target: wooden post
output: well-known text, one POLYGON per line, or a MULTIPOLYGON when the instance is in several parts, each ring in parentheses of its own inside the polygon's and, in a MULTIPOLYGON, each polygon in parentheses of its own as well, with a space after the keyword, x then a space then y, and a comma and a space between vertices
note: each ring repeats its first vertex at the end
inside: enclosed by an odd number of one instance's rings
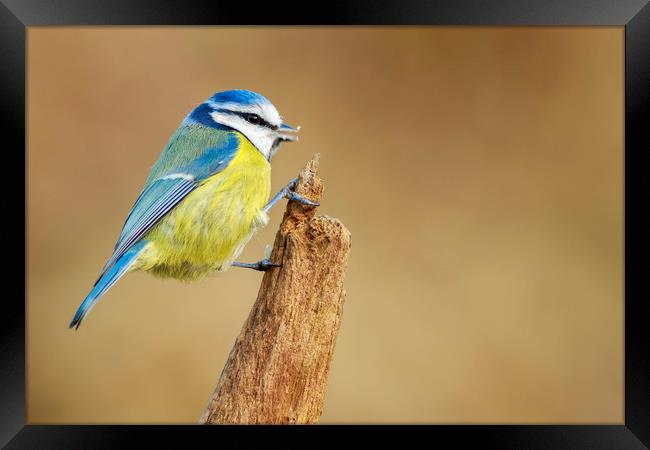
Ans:
MULTIPOLYGON (((290 201, 276 236, 270 260, 282 267, 269 269, 264 275, 257 299, 231 351, 208 406, 199 423, 206 424, 308 424, 317 422, 321 414, 329 369, 340 324, 344 297, 343 280, 351 243, 349 231, 336 219, 324 216, 315 216, 315 209, 290 201)), ((319 202, 323 189, 321 179, 317 176, 319 157, 317 153, 301 172, 296 192, 309 199, 319 202)))

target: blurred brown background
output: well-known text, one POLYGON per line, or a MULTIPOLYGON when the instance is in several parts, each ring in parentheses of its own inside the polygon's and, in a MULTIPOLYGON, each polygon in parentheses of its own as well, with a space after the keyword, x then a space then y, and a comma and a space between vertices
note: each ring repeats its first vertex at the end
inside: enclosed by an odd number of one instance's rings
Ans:
MULTIPOLYGON (((255 298, 262 275, 238 268, 191 285, 132 272, 106 295, 77 333, 66 327, 112 249, 119 230, 155 159, 184 116, 213 92, 233 88, 252 89, 270 97, 289 123, 303 125, 300 143, 284 145, 273 161, 273 191, 285 184, 314 152, 321 152, 326 192, 320 212, 340 218, 353 233, 353 245, 346 281, 348 294, 321 422, 548 423, 623 422, 623 287, 622 283, 623 165, 623 28, 407 28, 118 27, 32 28, 28 30, 28 422, 33 423, 196 422, 204 410, 230 349, 255 298)), ((257 261, 274 235, 284 207, 275 207, 270 225, 252 240, 240 260, 257 261)))

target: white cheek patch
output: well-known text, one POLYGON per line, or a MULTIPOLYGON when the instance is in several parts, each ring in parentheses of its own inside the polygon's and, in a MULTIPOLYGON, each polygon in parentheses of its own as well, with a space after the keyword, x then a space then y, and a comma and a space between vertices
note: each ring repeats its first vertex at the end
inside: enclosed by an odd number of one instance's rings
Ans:
POLYGON ((239 130, 238 128, 239 126, 236 119, 240 119, 238 117, 231 114, 223 113, 216 111, 212 111, 210 115, 213 121, 219 124, 227 125, 228 126, 239 130))
POLYGON ((242 133, 264 156, 268 161, 270 154, 275 139, 274 131, 266 127, 262 127, 251 124, 240 117, 232 114, 223 113, 216 111, 209 114, 215 122, 221 124, 228 126, 242 133))

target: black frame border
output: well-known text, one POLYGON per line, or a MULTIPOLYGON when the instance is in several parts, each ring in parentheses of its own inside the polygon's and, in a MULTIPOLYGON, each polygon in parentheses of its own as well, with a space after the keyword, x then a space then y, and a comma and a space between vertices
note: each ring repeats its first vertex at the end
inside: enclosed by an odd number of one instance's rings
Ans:
MULTIPOLYGON (((650 142, 650 7, 647 0, 490 0, 445 0, 437 2, 422 0, 385 0, 331 1, 326 4, 265 2, 252 7, 249 3, 215 0, 130 0, 0 0, 0 116, 5 138, 11 138, 2 155, 14 157, 25 166, 23 221, 15 214, 6 236, 23 236, 25 244, 21 249, 18 238, 5 239, 4 248, 11 251, 11 266, 19 271, 17 261, 23 261, 23 296, 20 289, 3 291, 3 311, 0 318, 0 443, 11 449, 63 448, 103 448, 128 447, 143 439, 153 446, 186 445, 196 439, 238 437, 242 430, 266 436, 272 433, 327 433, 336 427, 261 427, 213 427, 164 425, 47 426, 26 424, 25 311, 26 285, 26 191, 27 187, 25 117, 26 84, 25 76, 26 26, 89 25, 455 25, 480 26, 625 26, 625 32, 625 351, 625 422, 621 425, 439 425, 408 427, 409 436, 427 438, 432 443, 448 442, 457 446, 540 449, 641 449, 650 444, 650 334, 646 328, 643 301, 645 265, 636 262, 649 253, 647 221, 641 219, 641 207, 647 205, 648 182, 644 154, 650 142)), ((372 426, 352 429, 364 439, 384 439, 392 428, 372 426)), ((5 195, 5 204, 12 210, 21 211, 18 195, 5 195)))

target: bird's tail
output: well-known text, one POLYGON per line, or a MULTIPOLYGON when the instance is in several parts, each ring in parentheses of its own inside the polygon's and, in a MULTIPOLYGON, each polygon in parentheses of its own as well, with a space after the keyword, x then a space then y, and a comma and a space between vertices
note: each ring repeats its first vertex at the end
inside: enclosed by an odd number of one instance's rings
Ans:
POLYGON ((97 282, 91 291, 80 305, 68 327, 77 329, 83 320, 89 313, 101 296, 121 278, 129 269, 144 246, 148 241, 142 240, 135 244, 122 256, 114 264, 97 282))

